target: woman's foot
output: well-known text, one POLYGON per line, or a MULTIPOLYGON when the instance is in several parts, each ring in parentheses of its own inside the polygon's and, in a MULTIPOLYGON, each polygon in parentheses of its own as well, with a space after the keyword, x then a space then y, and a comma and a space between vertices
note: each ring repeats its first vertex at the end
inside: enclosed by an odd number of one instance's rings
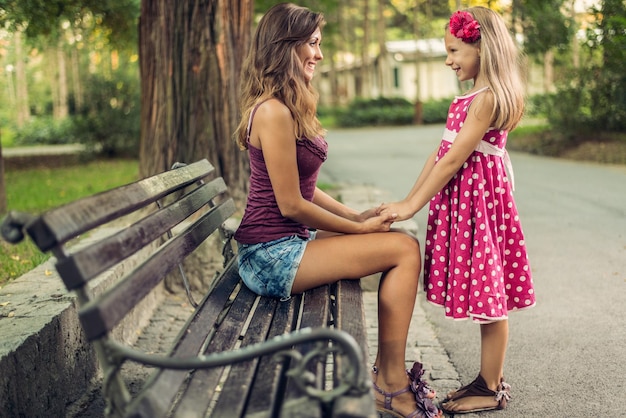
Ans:
POLYGON ((421 378, 423 374, 422 365, 416 362, 411 370, 406 370, 408 381, 408 385, 403 388, 395 390, 387 386, 382 382, 378 382, 378 370, 375 365, 372 369, 372 378, 375 391, 377 410, 401 418, 409 417, 414 418, 437 418, 442 416, 442 412, 435 406, 432 400, 436 395, 421 378))
POLYGON ((510 393, 510 386, 502 379, 495 391, 490 389, 480 374, 473 382, 465 386, 454 392, 449 394, 449 399, 443 402, 442 407, 443 411, 450 414, 461 414, 500 409, 504 409, 511 398, 510 393))

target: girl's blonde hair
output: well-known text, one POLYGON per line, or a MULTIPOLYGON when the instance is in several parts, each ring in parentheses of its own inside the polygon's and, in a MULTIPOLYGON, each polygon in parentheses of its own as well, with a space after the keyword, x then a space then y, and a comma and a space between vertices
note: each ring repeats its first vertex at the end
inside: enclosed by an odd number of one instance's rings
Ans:
POLYGON ((240 90, 240 107, 242 118, 235 133, 235 137, 240 149, 248 149, 247 129, 251 112, 258 103, 271 98, 277 99, 290 109, 293 118, 295 129, 294 134, 296 139, 313 138, 326 134, 317 117, 317 109, 318 93, 305 77, 302 63, 297 53, 298 47, 308 42, 317 28, 323 28, 325 21, 322 14, 313 12, 306 8, 283 2, 271 8, 261 19, 254 35, 250 51, 243 65, 240 90))
POLYGON ((518 125, 524 113, 525 91, 525 78, 522 73, 523 59, 518 47, 501 16, 492 10, 484 7, 473 7, 467 9, 480 25, 481 39, 477 42, 480 49, 480 62, 479 77, 486 80, 494 96, 494 108, 492 112, 493 127, 510 131, 518 125))

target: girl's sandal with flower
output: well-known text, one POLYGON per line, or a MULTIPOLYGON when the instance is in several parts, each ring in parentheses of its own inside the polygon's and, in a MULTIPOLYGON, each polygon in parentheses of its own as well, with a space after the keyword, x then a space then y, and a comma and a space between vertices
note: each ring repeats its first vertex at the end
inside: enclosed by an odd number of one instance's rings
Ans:
POLYGON ((461 388, 442 402, 442 411, 448 414, 462 414, 471 413, 494 410, 501 410, 506 408, 507 404, 511 399, 511 393, 510 395, 511 386, 502 379, 496 391, 489 389, 483 377, 479 374, 475 380, 469 384, 461 388), (468 397, 492 397, 498 403, 493 406, 474 408, 467 410, 455 410, 446 408, 446 402, 455 401, 468 397))
MULTIPOLYGON (((424 373, 421 363, 415 362, 411 370, 406 370, 408 376, 410 380, 410 385, 396 392, 386 392, 373 382, 374 389, 384 397, 384 401, 376 400, 376 405, 377 411, 391 415, 398 418, 437 418, 442 416, 442 412, 434 405, 433 400, 436 394, 421 377, 424 373), (417 409, 406 416, 401 414, 392 407, 392 398, 410 391, 414 394, 417 405, 417 409)), ((377 367, 373 366, 371 371, 375 374, 379 373, 377 367)))

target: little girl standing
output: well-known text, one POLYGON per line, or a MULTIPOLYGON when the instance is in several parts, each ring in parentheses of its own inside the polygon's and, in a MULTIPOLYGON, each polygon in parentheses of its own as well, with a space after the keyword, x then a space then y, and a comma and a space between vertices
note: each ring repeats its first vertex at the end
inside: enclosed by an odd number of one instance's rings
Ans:
POLYGON ((382 205, 377 211, 397 215, 396 221, 408 219, 430 202, 425 252, 424 281, 428 301, 445 308, 445 316, 455 319, 471 319, 481 325, 481 358, 479 375, 473 382, 449 394, 443 404, 444 413, 457 414, 505 408, 510 396, 510 386, 504 382, 503 369, 508 338, 508 312, 535 306, 535 297, 523 232, 513 196, 513 175, 509 158, 505 148, 508 132, 516 126, 524 113, 524 88, 520 71, 518 50, 501 17, 491 10, 483 7, 474 7, 453 14, 446 29, 445 40, 447 55, 446 63, 457 75, 459 81, 473 80, 473 86, 467 94, 455 98, 450 107, 441 145, 429 158, 411 191, 403 201, 382 205))

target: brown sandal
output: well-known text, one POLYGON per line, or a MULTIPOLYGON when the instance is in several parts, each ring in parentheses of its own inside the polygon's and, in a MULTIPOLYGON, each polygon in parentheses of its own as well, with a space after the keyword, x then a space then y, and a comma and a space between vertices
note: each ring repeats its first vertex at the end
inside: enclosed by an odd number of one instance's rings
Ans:
MULTIPOLYGON (((376 391, 384 396, 384 401, 376 400, 376 405, 377 411, 386 413, 398 418, 436 418, 440 417, 442 413, 434 404, 432 400, 436 394, 421 377, 424 373, 421 363, 415 362, 411 370, 406 370, 408 376, 410 380, 410 385, 396 392, 387 392, 382 389, 374 382, 373 386, 376 391), (418 409, 405 416, 401 414, 392 407, 392 398, 410 391, 414 393, 418 409)), ((377 367, 373 366, 371 371, 375 374, 379 373, 377 367)))
POLYGON ((442 402, 442 410, 448 414, 463 414, 494 410, 501 410, 506 408, 508 401, 511 400, 511 396, 510 392, 511 386, 505 382, 503 378, 501 380, 496 391, 489 389, 483 377, 479 374, 475 380, 469 384, 462 387, 442 402), (454 411, 446 409, 445 404, 446 402, 459 400, 471 396, 482 397, 492 397, 499 403, 496 405, 491 407, 475 408, 470 410, 454 411))

